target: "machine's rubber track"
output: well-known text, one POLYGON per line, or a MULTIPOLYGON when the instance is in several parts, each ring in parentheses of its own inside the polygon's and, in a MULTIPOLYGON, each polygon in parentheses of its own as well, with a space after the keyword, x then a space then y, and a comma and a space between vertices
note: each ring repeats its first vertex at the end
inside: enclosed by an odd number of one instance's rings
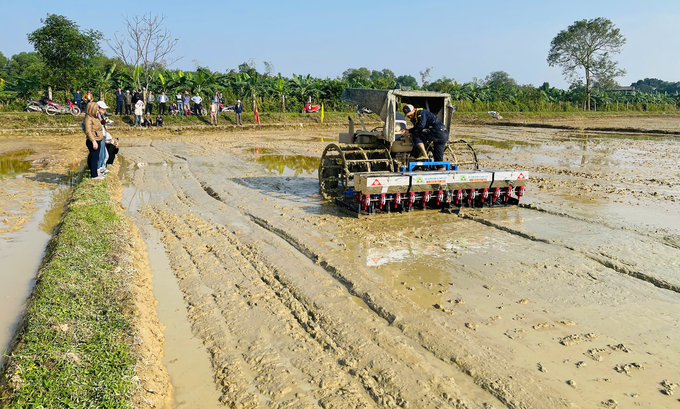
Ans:
POLYGON ((322 155, 318 171, 320 192, 325 198, 343 197, 351 185, 354 173, 361 172, 394 172, 394 162, 388 149, 376 144, 330 144, 325 149, 322 155))

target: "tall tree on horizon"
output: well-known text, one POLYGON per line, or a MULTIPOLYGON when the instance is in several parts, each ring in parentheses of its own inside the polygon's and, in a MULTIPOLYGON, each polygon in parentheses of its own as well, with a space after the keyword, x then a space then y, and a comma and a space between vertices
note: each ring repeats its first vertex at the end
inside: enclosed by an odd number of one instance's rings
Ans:
POLYGON ((601 17, 593 19, 576 21, 565 30, 561 31, 552 41, 547 61, 551 67, 557 65, 562 67, 565 78, 572 83, 578 80, 579 76, 575 70, 582 68, 585 72, 585 85, 587 109, 590 109, 591 86, 594 79, 601 83, 606 83, 614 78, 625 74, 625 70, 617 68, 618 62, 611 59, 612 54, 619 54, 626 42, 625 38, 610 20, 601 17))
POLYGON ((71 87, 78 77, 79 69, 84 67, 91 58, 101 54, 99 43, 103 36, 101 32, 92 29, 83 31, 74 22, 63 16, 54 14, 47 14, 46 18, 41 20, 44 26, 27 35, 28 40, 42 59, 46 68, 44 75, 48 84, 59 85, 61 89, 70 92, 71 87))

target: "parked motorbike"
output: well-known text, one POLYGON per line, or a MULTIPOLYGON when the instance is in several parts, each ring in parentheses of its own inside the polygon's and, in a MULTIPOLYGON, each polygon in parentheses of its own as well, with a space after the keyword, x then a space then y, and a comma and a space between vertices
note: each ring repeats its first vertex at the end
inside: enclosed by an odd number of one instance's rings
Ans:
POLYGON ((234 112, 235 110, 235 104, 229 104, 225 105, 222 103, 220 103, 219 109, 220 107, 220 112, 234 112))
POLYGON ((63 106, 45 97, 41 101, 45 106, 45 111, 48 115, 65 114, 70 114, 74 116, 78 115, 80 113, 80 109, 73 104, 69 101, 69 107, 63 106))
POLYGON ((26 111, 29 112, 44 112, 45 110, 46 105, 41 102, 40 100, 36 100, 29 98, 27 101, 26 111))
POLYGON ((321 107, 319 106, 321 105, 312 105, 311 102, 308 102, 304 107, 302 111, 302 113, 312 113, 319 112, 321 107))
POLYGON ((69 110, 70 108, 70 113, 75 116, 79 115, 81 113, 81 109, 74 103, 69 99, 67 97, 67 102, 69 110))

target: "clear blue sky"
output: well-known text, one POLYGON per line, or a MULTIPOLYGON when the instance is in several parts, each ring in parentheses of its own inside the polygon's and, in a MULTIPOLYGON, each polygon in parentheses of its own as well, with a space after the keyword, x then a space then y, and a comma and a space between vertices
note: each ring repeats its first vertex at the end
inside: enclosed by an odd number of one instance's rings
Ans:
MULTIPOLYGON (((297 1, 165 1, 151 2, 126 0, 102 3, 34 0, 3 0, 0 51, 7 57, 23 51, 33 51, 25 35, 41 26, 40 20, 48 13, 65 15, 84 29, 98 29, 108 38, 124 28, 123 16, 148 13, 164 14, 172 34, 180 39, 175 55, 184 57, 172 67, 192 71, 198 64, 223 72, 251 59, 255 61, 258 71, 264 71, 263 61, 272 62, 278 72, 290 77, 292 73, 335 78, 348 68, 390 69, 398 75, 411 74, 420 81, 419 71, 432 66, 432 80, 446 76, 462 83, 477 78, 484 79, 491 71, 505 71, 519 83, 539 85, 546 81, 560 88, 568 87, 559 67, 549 67, 546 60, 552 38, 575 21, 600 17, 609 18, 628 40, 622 53, 615 57, 628 74, 617 79, 622 86, 647 77, 680 82, 680 0, 631 1, 627 0, 478 2, 464 1, 297 1)), ((105 42, 102 46, 108 55, 113 55, 105 42)))

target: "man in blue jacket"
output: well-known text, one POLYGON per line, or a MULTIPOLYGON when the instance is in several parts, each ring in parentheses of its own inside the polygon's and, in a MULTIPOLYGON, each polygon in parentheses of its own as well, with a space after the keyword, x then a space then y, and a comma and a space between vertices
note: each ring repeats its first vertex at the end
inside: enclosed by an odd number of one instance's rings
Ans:
MULTIPOLYGON (((414 144, 419 152, 419 156, 415 159, 426 159, 428 156, 424 146, 424 141, 433 142, 434 146, 433 151, 433 157, 435 162, 443 161, 443 156, 449 136, 445 126, 433 113, 421 108, 414 108, 411 104, 406 104, 403 109, 405 116, 409 118, 413 124, 412 129, 405 129, 401 131, 402 135, 411 134, 414 144)), ((442 166, 439 170, 445 170, 442 166)))
POLYGON ((74 104, 77 105, 81 112, 83 111, 82 106, 82 95, 80 91, 81 90, 77 90, 74 95, 74 104))
POLYGON ((115 115, 122 115, 123 113, 124 98, 124 94, 121 89, 120 86, 115 93, 116 99, 116 104, 115 115))
POLYGON ((242 125, 241 118, 243 107, 240 100, 237 100, 237 104, 235 105, 234 110, 236 118, 236 124, 238 125, 242 125))

